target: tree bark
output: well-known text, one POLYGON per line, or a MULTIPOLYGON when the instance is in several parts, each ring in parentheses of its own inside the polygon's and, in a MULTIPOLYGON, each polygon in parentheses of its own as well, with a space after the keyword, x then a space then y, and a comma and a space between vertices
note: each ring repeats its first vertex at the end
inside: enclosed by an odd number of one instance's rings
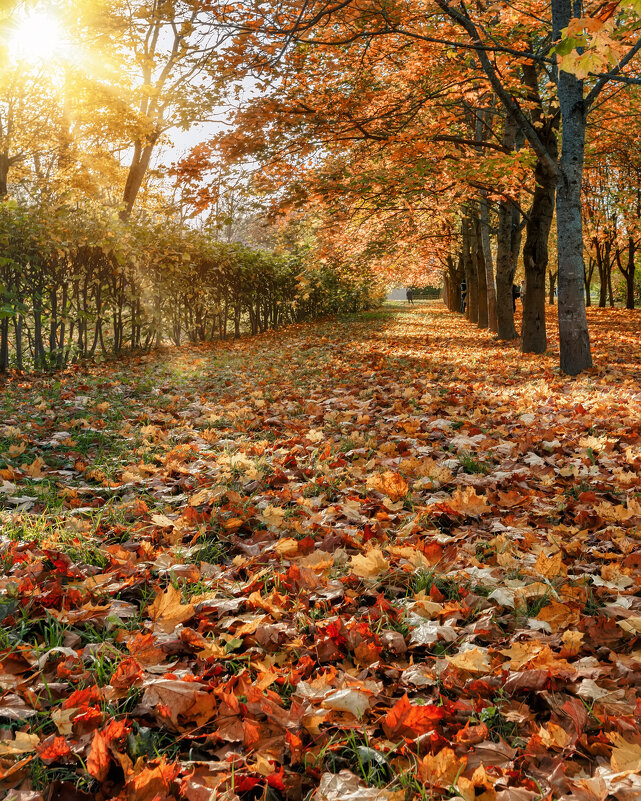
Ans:
POLYGON ((14 319, 15 342, 16 358, 16 368, 19 372, 23 370, 23 342, 22 338, 23 322, 23 318, 21 314, 18 314, 14 319))
POLYGON ((123 201, 124 207, 120 213, 121 219, 126 220, 130 217, 144 178, 149 166, 153 149, 158 137, 157 135, 152 135, 146 143, 139 141, 135 143, 134 150, 125 185, 123 196, 123 201))
MULTIPOLYGON (((497 331, 499 340, 514 340, 518 335, 515 327, 512 294, 512 288, 516 264, 514 249, 515 242, 514 221, 515 221, 513 204, 507 200, 501 200, 498 211, 496 285, 497 331)), ((505 122, 502 144, 507 152, 514 150, 516 139, 516 128, 513 118, 507 115, 505 122)))
POLYGON ((481 242, 485 268, 488 317, 488 327, 490 331, 496 333, 498 329, 494 269, 491 246, 490 235, 489 208, 487 200, 487 193, 482 192, 480 202, 480 220, 481 242))
POLYGON ((548 270, 549 286, 549 299, 548 301, 550 306, 554 306, 555 302, 555 290, 558 271, 548 270))
MULTIPOLYGON (((525 293, 523 304, 522 353, 544 353, 547 347, 545 307, 546 301, 546 292, 545 281, 548 263, 548 247, 549 235, 553 220, 556 188, 556 177, 541 160, 537 160, 535 172, 536 184, 533 200, 526 228, 526 237, 523 249, 523 259, 525 271, 525 293)), ((553 151, 555 146, 550 143, 553 151)))
POLYGON ((9 363, 9 316, 0 319, 0 373, 5 373, 8 371, 9 363))
POLYGON ((526 226, 526 236, 523 251, 523 259, 525 274, 525 291, 523 296, 522 353, 544 353, 547 347, 545 310, 546 300, 545 280, 548 263, 548 242, 554 214, 557 174, 550 165, 558 162, 558 149, 557 134, 558 120, 556 115, 545 115, 539 88, 539 75, 533 62, 522 67, 523 79, 528 92, 528 97, 534 104, 531 114, 533 123, 537 128, 548 158, 538 157, 534 168, 535 186, 533 199, 526 226))
POLYGON ((479 329, 488 329, 488 303, 486 269, 485 258, 481 238, 481 227, 479 215, 475 209, 473 220, 473 224, 471 230, 471 255, 476 269, 478 293, 478 315, 477 322, 479 329))
POLYGON ((635 268, 635 258, 637 247, 637 243, 632 236, 629 236, 627 246, 627 265, 624 267, 621 257, 621 250, 616 249, 616 260, 619 270, 625 278, 626 284, 626 309, 631 310, 635 308, 634 288, 635 268))
POLYGON ((585 290, 586 296, 586 307, 591 306, 591 286, 592 278, 594 270, 595 263, 594 259, 590 256, 589 262, 589 266, 585 268, 584 281, 585 290))
POLYGON ((0 156, 0 199, 4 198, 8 193, 8 187, 9 159, 7 153, 2 153, 0 156))
MULTIPOLYGON (((559 184, 557 190, 558 308, 561 370, 566 374, 575 375, 592 366, 592 361, 583 288, 583 253, 581 199, 584 160, 586 117, 584 103, 583 82, 574 75, 559 69, 558 76, 558 96, 561 113, 562 137, 559 184)), ((554 30, 556 37, 560 36, 561 29, 567 27, 573 16, 572 0, 552 0, 551 6, 554 30)))
POLYGON ((471 241, 470 222, 469 218, 465 217, 462 224, 463 246, 463 257, 465 274, 467 291, 466 298, 466 318, 471 322, 476 323, 478 320, 478 290, 476 269, 476 265, 472 257, 471 246, 471 241))
POLYGON ((497 244, 496 298, 498 338, 502 340, 513 340, 518 336, 514 322, 512 291, 515 267, 513 248, 512 204, 507 201, 501 201, 499 205, 498 220, 497 244))

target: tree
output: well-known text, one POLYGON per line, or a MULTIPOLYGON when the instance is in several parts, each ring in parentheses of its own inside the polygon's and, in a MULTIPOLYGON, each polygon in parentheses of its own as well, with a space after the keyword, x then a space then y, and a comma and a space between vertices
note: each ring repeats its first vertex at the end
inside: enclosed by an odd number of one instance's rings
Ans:
POLYGON ((343 46, 355 41, 391 36, 439 43, 455 52, 474 52, 490 86, 533 150, 557 184, 556 203, 558 239, 559 320, 562 370, 573 375, 592 365, 583 292, 583 263, 581 213, 581 195, 587 114, 599 96, 614 81, 635 81, 623 72, 641 47, 628 23, 629 13, 623 9, 613 18, 610 11, 597 17, 603 6, 596 6, 592 18, 568 0, 553 0, 550 15, 544 7, 500 10, 479 6, 476 10, 463 3, 454 5, 445 0, 434 0, 434 14, 426 13, 425 7, 410 1, 362 6, 348 0, 336 4, 323 2, 274 2, 267 13, 256 19, 255 28, 287 44, 294 41, 321 46, 343 46), (554 156, 524 109, 523 95, 516 91, 514 76, 520 63, 542 64, 553 84, 563 140, 558 161, 554 156), (530 49, 533 39, 544 44, 537 52, 530 49), (556 42, 556 54, 552 59, 547 52, 556 42), (312 36, 315 30, 322 30, 322 36, 312 36), (584 87, 587 78, 590 85, 586 95, 584 87))
POLYGON ((117 68, 107 73, 98 72, 98 79, 107 83, 112 104, 127 135, 131 157, 127 170, 122 197, 121 217, 126 220, 131 214, 151 163, 153 155, 163 136, 173 129, 185 129, 214 118, 223 90, 233 83, 234 75, 224 68, 224 46, 229 34, 216 11, 216 4, 205 4, 191 0, 137 0, 127 3, 116 0, 109 0, 97 12, 89 2, 84 23, 95 39, 95 43, 110 60, 117 54, 117 68))

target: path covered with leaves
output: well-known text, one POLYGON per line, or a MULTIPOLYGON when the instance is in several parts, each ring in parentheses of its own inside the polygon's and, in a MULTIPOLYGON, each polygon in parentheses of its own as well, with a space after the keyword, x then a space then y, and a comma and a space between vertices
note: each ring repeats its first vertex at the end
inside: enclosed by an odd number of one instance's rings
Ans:
POLYGON ((442 798, 488 801, 632 801, 641 797, 641 392, 639 314, 592 310, 597 368, 572 381, 557 372, 557 356, 525 357, 435 304, 298 327, 239 342, 179 351, 37 380, 14 378, 0 389, 0 559, 0 788, 9 799, 128 799, 378 801, 442 798))

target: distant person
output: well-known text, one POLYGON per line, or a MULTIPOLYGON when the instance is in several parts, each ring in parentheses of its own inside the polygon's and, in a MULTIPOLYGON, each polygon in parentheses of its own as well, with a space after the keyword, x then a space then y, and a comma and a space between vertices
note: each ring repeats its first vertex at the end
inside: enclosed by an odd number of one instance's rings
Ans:
POLYGON ((513 311, 516 311, 516 300, 521 297, 520 296, 521 292, 520 293, 520 288, 517 284, 513 284, 512 289, 512 291, 513 311))
POLYGON ((464 279, 460 286, 461 299, 460 306, 460 313, 465 314, 467 302, 467 285, 464 279))
POLYGON ((411 288, 408 288, 406 292, 407 303, 413 305, 414 301, 413 300, 413 292, 411 288))

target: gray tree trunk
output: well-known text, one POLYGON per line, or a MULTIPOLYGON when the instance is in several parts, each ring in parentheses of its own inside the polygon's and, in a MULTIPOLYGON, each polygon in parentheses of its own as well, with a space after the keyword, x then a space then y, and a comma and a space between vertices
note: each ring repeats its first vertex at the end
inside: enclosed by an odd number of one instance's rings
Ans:
MULTIPOLYGON (((499 340, 512 340, 518 337, 514 322, 514 317, 512 295, 512 288, 516 263, 514 256, 514 211, 512 203, 506 200, 499 202, 497 238, 496 281, 497 332, 499 340)), ((503 145, 507 152, 515 148, 516 137, 516 127, 513 119, 507 115, 503 137, 503 145)))
MULTIPOLYGON (((581 194, 584 160, 586 118, 584 105, 583 82, 570 73, 558 71, 558 96, 561 114, 562 142, 560 165, 560 178, 557 191, 558 305, 561 371, 570 375, 575 375, 592 366, 583 284, 584 271, 581 202, 581 194)), ((557 35, 568 25, 573 15, 572 0, 553 0, 551 5, 554 30, 557 35)))
POLYGON ((471 246, 470 220, 467 217, 463 219, 462 227, 463 245, 463 256, 466 284, 467 289, 466 298, 466 318, 475 324, 478 320, 478 289, 477 282, 476 265, 472 257, 471 246))
POLYGON ((478 295, 478 309, 477 324, 480 329, 488 329, 488 305, 487 288, 486 267, 482 244, 480 219, 478 213, 475 208, 471 231, 471 249, 472 261, 476 268, 478 295))
POLYGON ((497 332, 498 328, 494 271, 490 237, 489 207, 487 200, 487 193, 482 192, 480 202, 480 217, 481 243, 485 267, 488 316, 488 327, 490 331, 497 332))

